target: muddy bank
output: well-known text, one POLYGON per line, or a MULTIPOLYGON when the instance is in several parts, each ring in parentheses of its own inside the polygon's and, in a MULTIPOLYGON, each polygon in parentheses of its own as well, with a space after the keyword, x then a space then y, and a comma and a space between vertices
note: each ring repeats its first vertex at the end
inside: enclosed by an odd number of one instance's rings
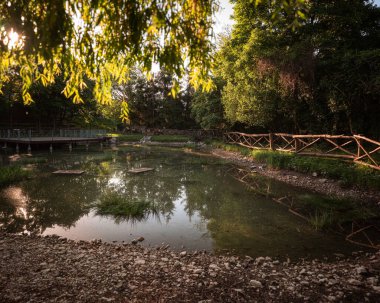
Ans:
POLYGON ((339 256, 335 261, 328 263, 317 261, 282 262, 263 257, 253 259, 249 257, 241 258, 230 256, 216 256, 200 252, 189 253, 185 252, 175 253, 163 248, 159 249, 149 249, 130 244, 110 244, 98 242, 76 242, 56 237, 44 237, 0 234, 0 302, 255 302, 377 302, 380 297, 379 275, 380 271, 380 253, 374 254, 357 253, 347 257, 339 256))
POLYGON ((229 160, 238 165, 245 167, 253 172, 296 186, 308 189, 319 193, 342 198, 351 198, 362 201, 365 203, 377 204, 380 208, 380 192, 360 188, 355 186, 348 188, 343 186, 339 180, 330 179, 316 175, 309 175, 287 170, 276 170, 268 168, 265 164, 258 163, 252 158, 243 156, 236 152, 231 152, 220 149, 211 149, 211 154, 218 157, 229 160))

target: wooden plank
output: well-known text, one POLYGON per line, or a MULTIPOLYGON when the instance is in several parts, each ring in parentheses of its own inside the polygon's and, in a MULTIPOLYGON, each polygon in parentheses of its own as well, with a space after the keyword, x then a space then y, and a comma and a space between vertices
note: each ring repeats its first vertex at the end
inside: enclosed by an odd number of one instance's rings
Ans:
POLYGON ((128 170, 129 173, 135 173, 133 174, 141 173, 154 170, 154 168, 146 168, 142 167, 144 168, 136 168, 128 170))
POLYGON ((82 170, 56 170, 58 171, 54 171, 53 174, 64 175, 80 175, 84 173, 84 171, 82 170))

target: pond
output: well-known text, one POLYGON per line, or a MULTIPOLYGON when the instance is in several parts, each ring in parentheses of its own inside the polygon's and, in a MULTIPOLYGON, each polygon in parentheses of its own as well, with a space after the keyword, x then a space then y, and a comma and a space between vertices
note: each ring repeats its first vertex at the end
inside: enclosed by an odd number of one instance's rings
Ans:
MULTIPOLYGON (((140 245, 153 246, 169 245, 174 250, 205 250, 217 253, 233 252, 240 255, 303 258, 329 256, 335 253, 347 253, 361 249, 346 242, 341 235, 317 231, 308 223, 289 212, 287 208, 271 199, 267 193, 276 193, 280 196, 291 196, 306 200, 326 198, 268 179, 250 174, 249 178, 257 185, 257 190, 238 180, 236 173, 242 172, 239 168, 220 159, 167 148, 149 147, 124 147, 116 150, 92 151, 76 149, 71 152, 37 153, 30 157, 22 157, 23 166, 32 171, 33 178, 0 190, 0 228, 9 232, 27 232, 47 235, 54 234, 76 240, 100 239, 110 242, 129 242, 140 237, 146 238, 140 245), (153 205, 151 211, 144 211, 135 216, 125 215, 119 209, 116 214, 108 213, 98 206, 105 202, 118 200, 153 205), (51 173, 60 169, 85 170, 83 175, 55 175, 51 173), (151 167, 155 170, 133 175, 129 169, 151 167)), ((3 154, 3 165, 7 163, 8 156, 3 154)))

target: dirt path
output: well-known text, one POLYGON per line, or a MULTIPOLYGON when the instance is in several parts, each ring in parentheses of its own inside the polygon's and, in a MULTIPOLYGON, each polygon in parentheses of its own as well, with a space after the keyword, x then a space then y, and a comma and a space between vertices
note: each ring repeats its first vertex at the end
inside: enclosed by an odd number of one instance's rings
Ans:
POLYGON ((42 237, 0 234, 0 302, 164 302, 357 302, 379 302, 380 294, 379 277, 380 271, 380 254, 358 254, 347 259, 338 259, 331 263, 325 263, 315 260, 295 263, 278 261, 262 257, 256 259, 227 256, 215 256, 204 253, 177 253, 162 249, 148 249, 132 245, 111 244, 96 242, 76 242, 56 237, 42 237))

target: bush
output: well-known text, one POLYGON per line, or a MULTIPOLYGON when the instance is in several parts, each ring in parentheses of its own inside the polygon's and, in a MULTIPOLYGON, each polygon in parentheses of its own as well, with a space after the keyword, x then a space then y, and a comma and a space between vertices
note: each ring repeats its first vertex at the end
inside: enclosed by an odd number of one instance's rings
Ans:
POLYGON ((127 135, 121 135, 117 136, 117 140, 121 142, 137 142, 141 140, 144 136, 141 134, 129 134, 127 135))

